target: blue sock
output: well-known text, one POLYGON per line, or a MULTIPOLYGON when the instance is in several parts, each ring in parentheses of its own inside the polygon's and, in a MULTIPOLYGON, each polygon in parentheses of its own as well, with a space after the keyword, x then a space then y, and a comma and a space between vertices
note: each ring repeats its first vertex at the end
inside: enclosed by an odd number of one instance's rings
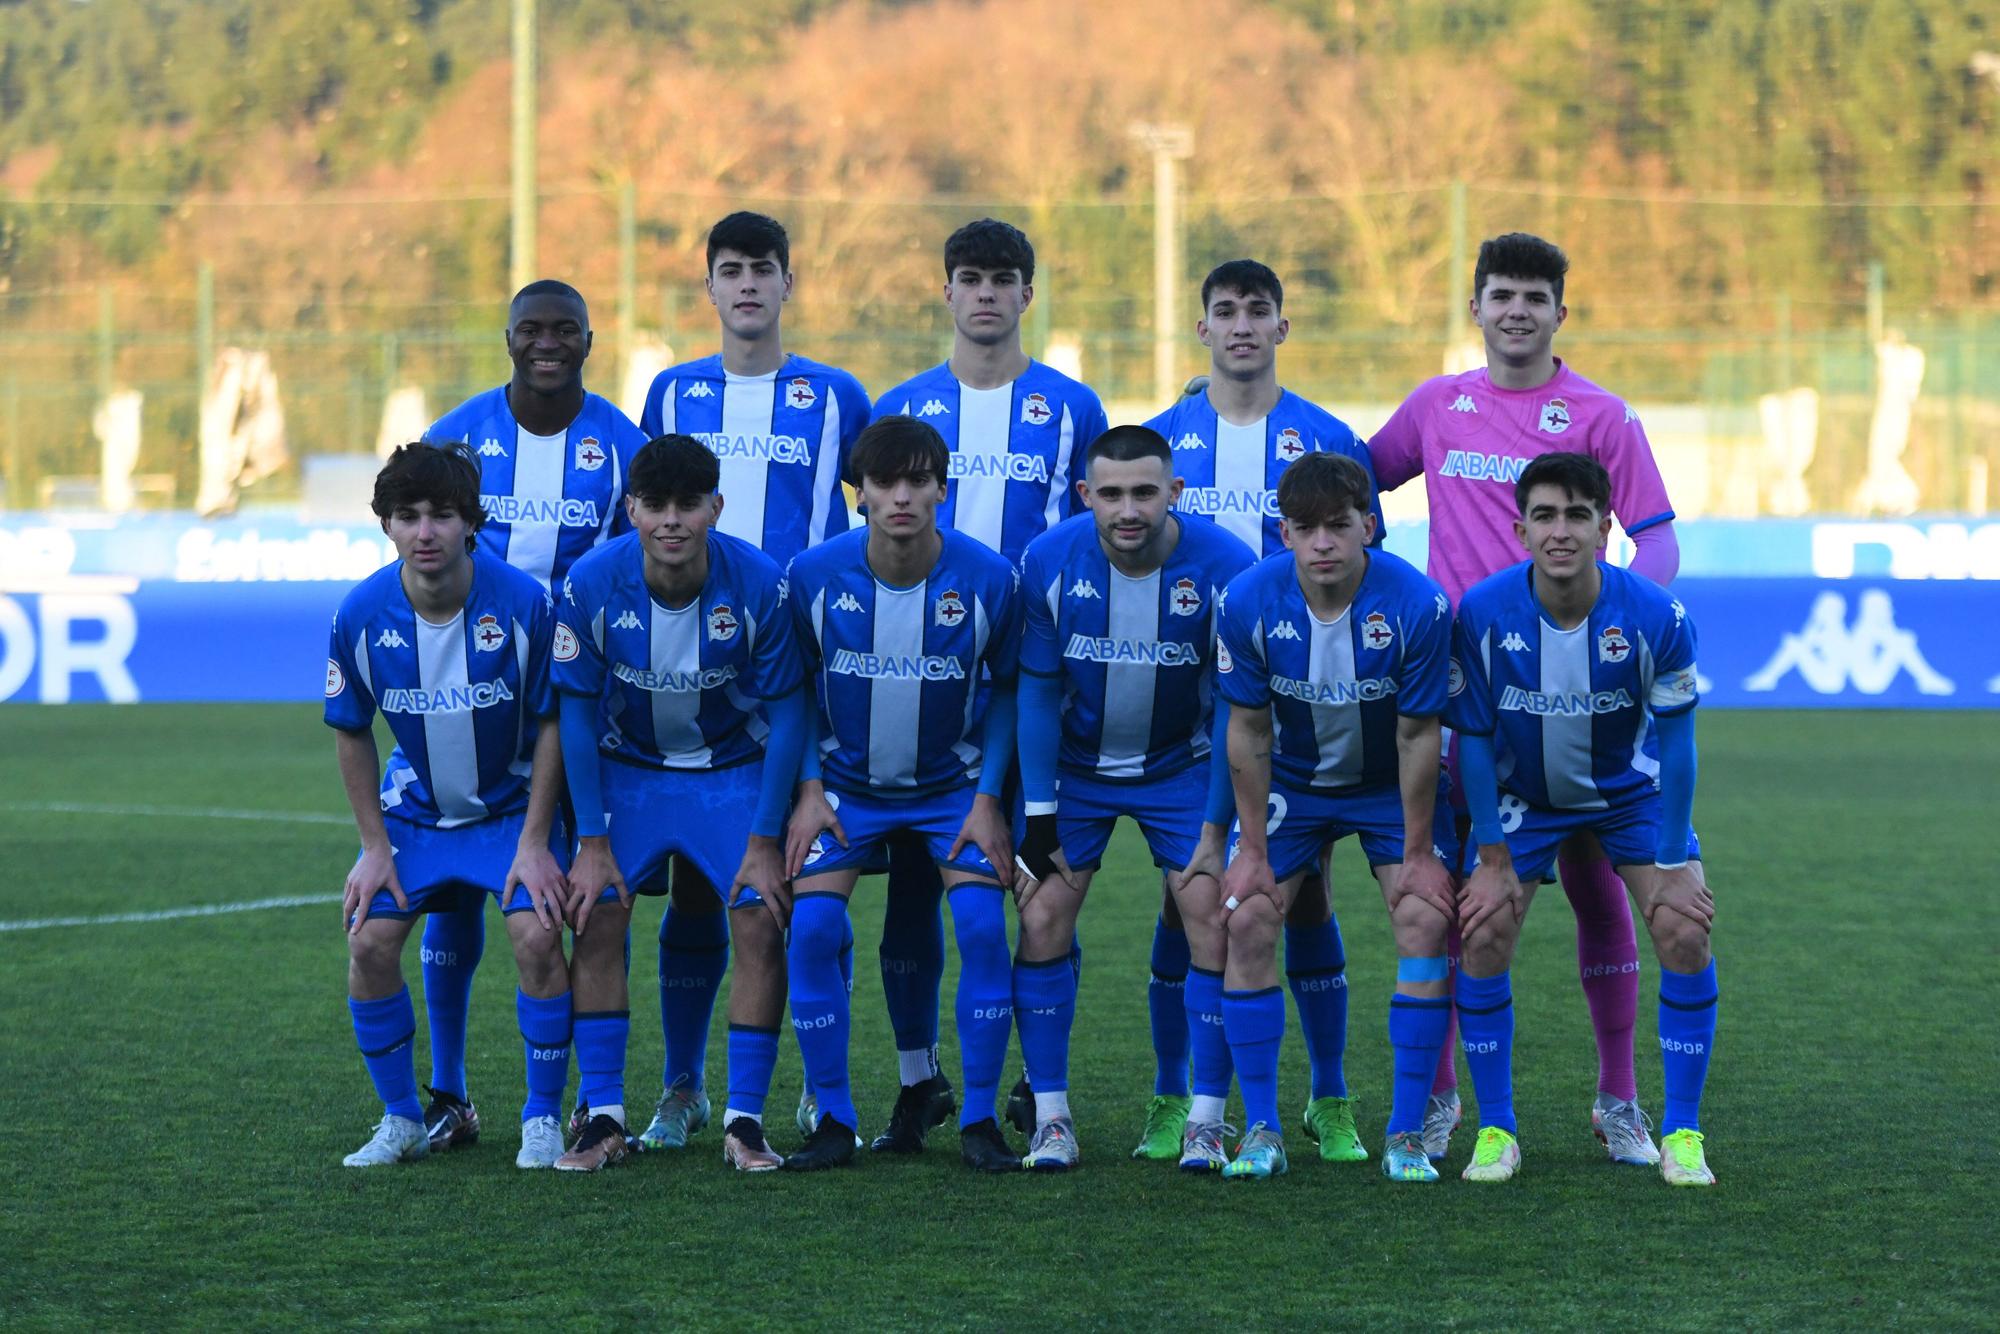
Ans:
POLYGON ((1393 1104, 1386 1131, 1390 1134, 1421 1132, 1431 1086, 1445 1040, 1451 1005, 1449 997, 1422 998, 1392 994, 1388 1020, 1389 1034, 1394 1056, 1393 1104))
POLYGON ((761 1117, 768 1094, 777 1057, 779 1041, 778 1030, 731 1024, 728 1031, 727 1046, 727 1094, 725 1109, 761 1117))
POLYGON ((1162 918, 1157 920, 1153 940, 1148 997, 1149 1020, 1156 1063, 1156 1095, 1186 1096, 1189 1091, 1189 1032, 1184 991, 1191 957, 1185 931, 1170 929, 1162 918))
POLYGON ((838 960, 839 970, 847 992, 851 996, 854 984, 854 975, 853 971, 855 938, 850 914, 843 916, 843 937, 838 960))
POLYGON ((485 896, 481 894, 475 907, 427 914, 422 938, 421 963, 432 1059, 431 1087, 464 1099, 467 1095, 466 1054, 470 997, 474 974, 483 954, 485 896))
POLYGON ((943 884, 928 848, 918 841, 891 839, 884 923, 879 957, 886 1004, 898 1051, 928 1050, 938 1045, 940 992, 944 972, 945 946, 942 912, 943 884))
POLYGON ((1513 1134, 1517 1129, 1512 1099, 1511 1064, 1514 1030, 1510 974, 1506 971, 1489 978, 1472 978, 1461 970, 1456 977, 1456 1005, 1462 1043, 1475 1089, 1481 1126, 1496 1126, 1513 1134))
POLYGON ((527 1095, 521 1119, 559 1115, 561 1099, 568 1081, 571 1043, 571 994, 567 991, 553 998, 533 998, 517 988, 517 1017, 523 1040, 527 1095))
POLYGON ((955 1006, 961 1053, 962 1081, 961 1128, 995 1117, 999 1085, 1013 1023, 1013 984, 1002 892, 996 887, 970 883, 951 891, 953 925, 961 963, 955 1006))
POLYGON ((683 1079, 691 1089, 703 1087, 708 1034, 719 987, 727 971, 729 942, 728 925, 725 912, 694 914, 676 911, 670 902, 663 917, 659 940, 659 981, 665 1058, 663 1083, 666 1088, 683 1079))
POLYGON ((1222 974, 1190 966, 1184 992, 1192 1059, 1192 1092, 1197 1095, 1226 1098, 1234 1075, 1234 1066, 1224 1027, 1222 974))
POLYGON ((579 1099, 593 1109, 624 1104, 624 1075, 630 1023, 628 1010, 575 1013, 572 1026, 579 1077, 579 1099))
POLYGON ((1276 1133, 1282 1130, 1277 1091, 1279 1055, 1285 1024, 1284 992, 1275 986, 1255 991, 1223 991, 1221 999, 1225 1033, 1243 1098, 1246 1128, 1262 1124, 1276 1133))
POLYGON ((1663 1136, 1684 1129, 1699 1132, 1699 1107, 1717 1027, 1718 989, 1714 959, 1700 973, 1686 974, 1660 969, 1658 1032, 1663 1058, 1664 1104, 1661 1126, 1663 1136))
POLYGON ((1018 960, 1013 966, 1012 979, 1015 1014, 1028 1081, 1037 1094, 1067 1091, 1070 1041, 1076 1011, 1077 977, 1069 956, 1032 963, 1018 960))
POLYGON ((415 1024, 413 1004, 406 986, 394 996, 367 1001, 350 999, 349 1004, 356 1039, 371 1079, 387 1112, 422 1123, 424 1110, 418 1100, 412 1043, 415 1024))
POLYGON ((1343 1064, 1347 1032, 1348 997, 1343 943, 1336 920, 1332 917, 1319 927, 1285 929, 1285 961, 1288 984, 1295 1003, 1310 1062, 1312 1099, 1347 1096, 1343 1064))
POLYGON ((853 1130, 858 1122, 849 1080, 848 1050, 851 1015, 849 993, 839 971, 838 956, 846 932, 846 900, 830 893, 806 893, 795 900, 787 952, 787 970, 792 1023, 799 1044, 807 1082, 815 1092, 823 1115, 853 1130))

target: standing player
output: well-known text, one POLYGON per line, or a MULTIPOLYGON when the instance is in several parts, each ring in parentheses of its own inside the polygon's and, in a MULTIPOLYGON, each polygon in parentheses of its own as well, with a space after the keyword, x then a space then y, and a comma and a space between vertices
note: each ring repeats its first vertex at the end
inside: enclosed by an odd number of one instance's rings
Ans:
MULTIPOLYGON (((1020 942, 1013 974, 1016 1012, 1034 1105, 1034 1136, 1025 1161, 1028 1168, 1062 1170, 1077 1164, 1078 1147, 1067 1098, 1069 1042, 1078 984, 1070 956, 1077 918, 1118 816, 1138 821, 1170 898, 1199 897, 1213 915, 1214 880, 1189 887, 1209 793, 1211 743, 1213 612, 1222 588, 1255 560, 1248 546, 1210 522, 1170 511, 1181 490, 1166 441, 1146 427, 1121 425, 1098 437, 1087 450, 1080 494, 1089 512, 1065 521, 1030 543, 1023 562, 1024 614, 1018 735, 1027 820, 1021 860, 1038 881, 1020 893, 1020 942)), ((1220 975, 1224 944, 1209 918, 1195 915, 1189 942, 1198 965, 1220 975)), ((1219 1029, 1200 1025, 1196 1068, 1211 1069, 1229 1058, 1219 1029)), ((1219 862, 1221 829, 1215 828, 1208 861, 1219 862)))
MULTIPOLYGON (((1478 580, 1519 561, 1513 486, 1530 460, 1555 451, 1583 452, 1604 464, 1612 479, 1612 510, 1636 545, 1631 569, 1665 586, 1679 565, 1673 511, 1639 418, 1625 402, 1579 376, 1552 353, 1552 341, 1567 315, 1563 300, 1567 258, 1548 241, 1516 232, 1481 243, 1470 310, 1484 337, 1486 367, 1430 380, 1413 393, 1368 444, 1381 485, 1390 489, 1420 475, 1425 479, 1431 520, 1428 571, 1455 603, 1478 580)), ((1560 881, 1576 914, 1579 969, 1598 1048, 1599 1078, 1592 1124, 1614 1161, 1648 1165, 1660 1159, 1637 1099, 1631 1040, 1640 984, 1636 937, 1624 886, 1586 832, 1564 845, 1560 881)), ((1433 1159, 1443 1158, 1460 1110, 1449 1040, 1427 1115, 1426 1142, 1433 1159)))
MULTIPOLYGON (((621 498, 630 460, 645 438, 617 407, 583 388, 582 373, 593 342, 586 305, 577 290, 564 283, 542 279, 526 286, 512 299, 505 336, 514 371, 509 384, 481 393, 439 419, 424 436, 432 442, 464 441, 478 456, 486 549, 551 589, 583 553, 604 540, 622 524, 621 498)), ((464 1060, 472 977, 484 950, 484 902, 474 901, 462 908, 431 913, 422 940, 423 976, 433 1067, 425 1120, 434 1152, 477 1142, 480 1120, 469 1098, 464 1060)))
MULTIPOLYGON (((649 390, 640 425, 647 439, 678 432, 704 443, 720 462, 720 493, 729 500, 716 521, 716 531, 756 545, 782 569, 798 552, 848 528, 848 508, 841 482, 846 454, 871 413, 868 398, 858 379, 842 370, 785 352, 780 318, 793 286, 787 232, 774 218, 739 211, 719 220, 708 233, 706 287, 721 327, 721 353, 662 371, 649 390)), ((728 919, 716 892, 683 859, 676 862, 659 936, 659 981, 665 1056, 663 1093, 638 1143, 645 1149, 679 1148, 709 1120, 711 1104, 704 1087, 705 1054, 715 998, 728 964, 728 919)))
MULTIPOLYGON (((1075 511, 1073 486, 1084 450, 1107 426, 1103 406, 1091 389, 1030 358, 1021 345, 1020 322, 1033 297, 1035 255, 1027 236, 1008 223, 982 218, 955 230, 944 246, 945 299, 956 327, 951 359, 881 396, 875 416, 910 415, 936 428, 949 451, 949 489, 937 513, 940 528, 955 530, 1018 563, 1029 541, 1075 511)), ((888 1127, 870 1146, 879 1151, 920 1152, 928 1129, 945 1121, 953 1109, 953 1094, 936 1061, 940 985, 943 975, 942 882, 920 840, 897 838, 889 842, 889 889, 880 956, 885 995, 896 1039, 901 1092, 888 1127)))
MULTIPOLYGON (((1290 902, 1331 841, 1358 835, 1390 911, 1400 961, 1388 1025, 1396 1056, 1395 1094, 1382 1168, 1394 1180, 1436 1180, 1420 1144, 1425 1095, 1447 1020, 1445 934, 1454 903, 1451 877, 1433 844, 1441 814, 1439 717, 1447 697, 1450 621, 1447 603, 1435 585, 1397 556, 1368 549, 1376 528, 1367 473, 1356 461, 1329 453, 1300 460, 1278 481, 1288 554, 1268 558, 1229 585, 1222 615, 1216 687, 1229 706, 1226 744, 1239 827, 1237 849, 1221 882, 1228 943, 1220 1010, 1250 1125, 1225 1176, 1264 1177, 1287 1170, 1277 1111, 1278 1053, 1284 1025, 1284 999, 1276 984, 1275 945, 1290 902)), ((1190 1142, 1205 1132, 1190 1119, 1190 1142)))
POLYGON ((1670 1185, 1711 1186, 1698 1108, 1716 1028, 1717 985, 1709 938, 1714 909, 1690 824, 1696 769, 1693 710, 1697 701, 1695 633, 1683 607, 1656 583, 1595 559, 1608 537, 1614 486, 1604 467, 1583 454, 1556 453, 1537 458, 1519 476, 1516 534, 1531 560, 1484 579, 1464 594, 1455 631, 1452 714, 1477 853, 1462 898, 1463 961, 1455 993, 1482 1124, 1466 1180, 1505 1181, 1521 1164, 1511 1091, 1512 1014, 1509 969, 1522 918, 1564 839, 1591 830, 1637 899, 1661 967, 1658 1022, 1665 1086, 1660 1168, 1670 1185))
POLYGON ((935 516, 947 497, 948 452, 938 432, 914 418, 890 417, 873 423, 856 443, 851 460, 866 508, 868 525, 800 554, 789 573, 790 602, 818 682, 820 742, 809 749, 787 840, 787 862, 796 879, 788 959, 792 1015, 809 1081, 819 1096, 819 1124, 786 1166, 804 1171, 847 1163, 859 1144, 848 1073, 849 990, 838 966, 848 901, 860 872, 895 833, 916 837, 948 884, 961 965, 956 1011, 965 1097, 961 1118, 961 1155, 977 1171, 1013 1171, 1021 1165, 993 1116, 1014 1007, 1001 888, 1014 878, 1007 816, 1001 796, 1013 757, 1019 610, 1015 573, 1004 558, 961 533, 940 531, 935 516))
POLYGON ((648 443, 633 462, 627 509, 634 531, 585 556, 566 579, 553 657, 561 704, 561 738, 580 838, 568 901, 577 933, 573 969, 581 1104, 590 1116, 558 1169, 588 1171, 619 1161, 627 1150, 622 1078, 629 1027, 626 974, 631 893, 662 893, 670 856, 685 857, 709 885, 727 886, 737 970, 731 998, 724 1157, 740 1171, 770 1171, 783 1161, 769 1149, 761 1124, 784 1006, 783 931, 788 904, 779 836, 808 728, 803 664, 784 604, 783 576, 773 562, 748 543, 713 530, 724 507, 716 456, 689 436, 671 435, 648 443))
MULTIPOLYGON (((1177 474, 1187 479, 1178 507, 1210 516, 1264 557, 1283 551, 1276 491, 1286 467, 1313 452, 1341 453, 1369 467, 1366 448, 1348 425, 1278 383, 1277 350, 1289 335, 1280 279, 1268 266, 1243 258, 1219 265, 1206 276, 1201 289, 1202 315, 1196 331, 1210 355, 1210 371, 1202 386, 1147 423, 1171 442, 1177 474)), ((1312 1086, 1304 1124, 1328 1161, 1364 1160, 1344 1077, 1347 1001, 1344 948, 1321 874, 1312 874, 1292 900, 1285 932, 1287 977, 1310 1058, 1312 1086)), ((1154 940, 1154 1033, 1162 1080, 1173 1052, 1187 1050, 1181 1007, 1161 1004, 1157 995, 1162 972, 1185 973, 1188 947, 1167 902, 1154 940)), ((1149 1136, 1149 1157, 1172 1157, 1180 1153, 1181 1125, 1163 1120, 1158 1136, 1149 1136)), ((1382 530, 1380 509, 1371 498, 1377 543, 1382 530)), ((1175 1079, 1186 1081, 1185 1060, 1174 1063, 1175 1079)))
POLYGON ((386 1112, 371 1141, 345 1159, 346 1166, 375 1166, 425 1157, 433 1147, 418 1100, 412 1047, 415 1017, 399 960, 414 917, 492 895, 500 900, 521 977, 517 1003, 528 1087, 517 1167, 549 1168, 562 1150, 557 1114, 568 1072, 570 1001, 561 932, 562 872, 551 846, 561 766, 549 673, 553 620, 548 595, 533 579, 474 546, 482 525, 479 468, 464 445, 399 447, 377 476, 372 505, 400 558, 353 589, 335 617, 325 685, 325 721, 336 730, 339 767, 363 848, 346 882, 342 911, 350 948, 349 1001, 356 1037, 386 1112), (383 774, 370 724, 379 708, 398 743, 383 774))

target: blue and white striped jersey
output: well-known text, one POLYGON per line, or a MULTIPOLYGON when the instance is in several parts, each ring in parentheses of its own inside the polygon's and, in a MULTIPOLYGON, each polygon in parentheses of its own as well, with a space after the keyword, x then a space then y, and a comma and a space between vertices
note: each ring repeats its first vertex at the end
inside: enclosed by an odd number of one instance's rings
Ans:
POLYGON ((1371 549, 1368 566, 1350 606, 1330 624, 1312 615, 1298 582, 1295 558, 1288 552, 1268 557, 1229 585, 1222 609, 1216 687, 1233 707, 1271 708, 1274 728, 1273 779, 1293 788, 1341 789, 1398 782, 1397 716, 1430 717, 1445 711, 1449 676, 1451 616, 1444 594, 1422 572, 1391 553, 1371 549))
MULTIPOLYGON (((1284 468, 1311 451, 1341 452, 1363 464, 1373 485, 1374 473, 1366 446, 1343 421, 1287 389, 1271 412, 1258 422, 1239 426, 1222 419, 1205 393, 1184 398, 1145 424, 1166 438, 1173 452, 1173 473, 1187 482, 1176 507, 1182 511, 1209 516, 1264 557, 1283 550, 1275 491, 1284 468)), ((1377 544, 1384 534, 1378 496, 1371 507, 1377 519, 1377 544)))
POLYGON ((384 567, 349 591, 334 618, 325 683, 324 721, 348 732, 368 729, 379 708, 396 740, 380 789, 384 815, 426 826, 453 828, 525 810, 538 721, 556 710, 549 669, 555 619, 548 594, 536 581, 483 549, 473 553, 474 573, 466 604, 450 622, 437 626, 417 616, 402 586, 400 561, 384 567))
POLYGON ((508 405, 506 385, 479 394, 434 422, 423 438, 434 443, 465 441, 472 446, 481 468, 481 503, 488 519, 479 536, 481 545, 551 589, 582 554, 626 526, 623 497, 630 464, 646 437, 613 403, 587 392, 582 410, 562 435, 535 436, 517 423, 508 405))
POLYGON ((669 433, 687 434, 707 445, 720 460, 724 508, 718 530, 756 545, 783 568, 800 551, 848 528, 849 512, 842 484, 848 450, 870 418, 870 402, 860 382, 846 371, 791 355, 776 372, 755 377, 729 375, 719 354, 668 369, 652 381, 640 422, 647 440, 669 433))
POLYGON ((569 573, 557 610, 552 672, 557 690, 599 700, 599 749, 635 764, 666 769, 705 769, 731 766, 761 757, 768 728, 757 705, 795 691, 804 678, 804 664, 786 608, 783 575, 774 562, 744 540, 711 531, 707 539, 709 571, 699 596, 677 610, 658 603, 644 580, 644 552, 638 533, 624 534, 585 556, 569 573))
POLYGON ((827 787, 916 796, 958 788, 979 779, 987 696, 981 678, 1005 685, 1017 674, 1020 608, 1016 574, 1004 558, 961 533, 944 532, 941 556, 926 580, 902 589, 878 581, 867 564, 865 526, 832 539, 797 556, 789 570, 790 600, 808 663, 816 675, 823 777, 827 787))
POLYGON ((1030 543, 1022 564, 1024 624, 1020 670, 1062 679, 1063 710, 1046 724, 1061 727, 1060 767, 1113 781, 1166 777, 1208 756, 1210 743, 1214 609, 1220 592, 1255 560, 1245 544, 1206 519, 1189 516, 1175 518, 1180 538, 1162 568, 1136 580, 1116 570, 1102 549, 1091 513, 1068 519, 1030 543))
POLYGON ((1571 810, 1601 810, 1657 789, 1659 766, 1651 719, 1692 709, 1697 701, 1696 634, 1681 602, 1648 579, 1599 561, 1603 582, 1597 602, 1582 625, 1562 631, 1547 618, 1533 589, 1532 564, 1524 561, 1469 588, 1460 606, 1454 636, 1452 693, 1446 721, 1457 731, 1494 735, 1498 776, 1503 790, 1536 807, 1571 810))
POLYGON ((1044 364, 1034 362, 1012 383, 985 391, 966 387, 954 377, 947 362, 882 395, 874 415, 909 415, 926 421, 939 431, 951 451, 949 487, 938 517, 939 527, 959 531, 1017 564, 1030 541, 1079 509, 1074 488, 1087 446, 1108 427, 1105 412, 1095 391, 1044 364))

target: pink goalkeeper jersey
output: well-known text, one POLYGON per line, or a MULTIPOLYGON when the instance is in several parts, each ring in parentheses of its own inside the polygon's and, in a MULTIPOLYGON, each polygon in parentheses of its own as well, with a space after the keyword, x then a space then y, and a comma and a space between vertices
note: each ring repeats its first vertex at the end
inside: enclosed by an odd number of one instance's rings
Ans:
POLYGON ((1595 458, 1611 475, 1613 514, 1629 536, 1675 517, 1660 472, 1636 413, 1619 398, 1579 376, 1558 360, 1556 374, 1548 383, 1531 390, 1507 390, 1493 385, 1485 368, 1429 380, 1412 393, 1367 444, 1379 484, 1385 491, 1421 475, 1426 479, 1430 517, 1428 571, 1455 604, 1474 583, 1527 558, 1512 529, 1517 513, 1513 487, 1530 460, 1551 452, 1581 452, 1595 458))

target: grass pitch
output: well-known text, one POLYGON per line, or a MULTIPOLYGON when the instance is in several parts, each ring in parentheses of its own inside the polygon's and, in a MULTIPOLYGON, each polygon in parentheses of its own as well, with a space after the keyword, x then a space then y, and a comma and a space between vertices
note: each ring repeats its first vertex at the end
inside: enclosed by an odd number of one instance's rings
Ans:
MULTIPOLYGON (((1513 1185, 1478 1189, 1455 1179, 1471 1148, 1472 1107, 1438 1186, 1393 1186, 1372 1164, 1323 1165, 1295 1133, 1291 1176, 1265 1184, 1196 1180, 1129 1158, 1151 1079, 1143 987, 1158 883, 1126 825, 1082 919, 1086 954, 1072 1072, 1085 1167, 1069 1177, 976 1178, 961 1169, 948 1128, 919 1160, 863 1161, 845 1173, 744 1179, 725 1170, 713 1126, 690 1149, 581 1179, 512 1168, 521 1073, 509 954, 495 915, 475 993, 470 1070, 488 1131, 478 1148, 407 1168, 352 1172, 338 1166, 379 1115, 347 1024, 342 939, 333 902, 204 918, 0 930, 0 1130, 11 1177, 0 1219, 6 1322, 42 1327, 419 1326, 972 1327, 1991 1327, 2000 1290, 1993 1250, 1996 1149, 1983 1115, 1997 1081, 1991 820, 2000 714, 1707 714, 1697 818, 1717 896, 1722 1025, 1704 1113, 1717 1189, 1673 1192, 1652 1172, 1610 1166, 1587 1130, 1595 1069, 1566 904, 1554 889, 1539 897, 1516 968, 1517 1096, 1527 1165, 1513 1185)), ((84 917, 337 892, 353 849, 326 731, 305 707, 0 708, 0 843, 8 871, 0 921, 84 917), (271 812, 262 820, 177 812, 271 812)), ((1378 1150, 1392 1067, 1384 1023, 1395 960, 1378 894, 1349 847, 1335 867, 1353 999, 1348 1071, 1368 1143, 1378 1150)), ((894 1096, 894 1059, 871 957, 882 901, 877 880, 857 894, 856 1093, 870 1134, 894 1096)), ((630 1104, 645 1106, 662 1060, 649 942, 635 947, 630 1104)), ((1651 956, 1637 1034, 1642 1103, 1660 1108, 1651 956)), ((770 1104, 774 1143, 786 1150, 801 1068, 788 1038, 770 1104)), ((1291 1032, 1281 1095, 1290 1116, 1306 1101, 1305 1055, 1291 1032)), ((723 1069, 719 1010, 709 1067, 723 1069)))

